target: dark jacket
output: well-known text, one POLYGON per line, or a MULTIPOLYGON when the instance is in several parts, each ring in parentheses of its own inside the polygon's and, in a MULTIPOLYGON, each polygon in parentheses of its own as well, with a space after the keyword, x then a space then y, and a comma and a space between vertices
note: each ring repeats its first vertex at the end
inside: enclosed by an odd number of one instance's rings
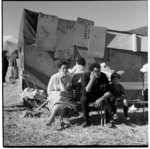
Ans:
POLYGON ((3 70, 8 68, 9 64, 7 57, 6 58, 5 54, 2 54, 2 60, 3 70))
POLYGON ((88 84, 88 83, 90 80, 90 72, 85 73, 82 77, 81 82, 82 89, 81 87, 82 91, 82 95, 89 96, 91 96, 95 98, 99 98, 105 94, 105 93, 110 91, 110 87, 108 79, 106 75, 105 74, 101 72, 100 78, 98 78, 95 80, 93 84, 90 92, 86 92, 86 89, 85 89, 88 84))
POLYGON ((116 97, 126 96, 125 95, 125 90, 123 86, 121 84, 115 85, 112 83, 110 86, 111 93, 116 97))

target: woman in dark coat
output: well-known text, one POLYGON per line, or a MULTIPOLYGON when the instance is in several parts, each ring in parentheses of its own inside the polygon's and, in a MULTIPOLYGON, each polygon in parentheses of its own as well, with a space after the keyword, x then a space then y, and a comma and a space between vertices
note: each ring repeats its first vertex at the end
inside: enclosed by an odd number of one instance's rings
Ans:
POLYGON ((3 51, 2 54, 2 79, 3 83, 7 81, 5 79, 8 68, 9 64, 8 60, 6 55, 7 51, 3 51))

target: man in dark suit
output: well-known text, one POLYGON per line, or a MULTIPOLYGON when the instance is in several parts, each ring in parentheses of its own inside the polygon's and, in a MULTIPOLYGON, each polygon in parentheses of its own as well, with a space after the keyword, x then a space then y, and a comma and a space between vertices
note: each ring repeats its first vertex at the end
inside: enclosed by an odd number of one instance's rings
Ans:
POLYGON ((91 102, 95 102, 95 107, 99 107, 104 101, 106 105, 106 123, 107 123, 109 127, 111 127, 115 126, 113 121, 111 120, 112 114, 112 109, 115 103, 115 100, 110 100, 111 93, 110 92, 110 87, 109 82, 107 77, 103 72, 102 74, 100 64, 96 63, 92 63, 89 67, 89 72, 85 73, 82 77, 81 82, 81 94, 82 92, 81 101, 81 105, 83 113, 84 122, 82 123, 82 127, 86 127, 90 125, 89 118, 89 103, 91 102))

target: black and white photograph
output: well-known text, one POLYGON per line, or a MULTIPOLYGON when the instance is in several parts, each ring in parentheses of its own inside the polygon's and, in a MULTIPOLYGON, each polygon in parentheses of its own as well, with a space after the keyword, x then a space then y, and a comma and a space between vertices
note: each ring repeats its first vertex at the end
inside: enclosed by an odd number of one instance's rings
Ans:
POLYGON ((3 148, 10 147, 37 147, 65 147, 69 148, 76 147, 103 147, 107 148, 112 147, 148 147, 149 143, 148 130, 149 124, 148 91, 148 0, 122 1, 115 1, 2 1, 2 16, 2 32, 1 37, 3 42, 1 55, 2 63, 2 143, 3 148))

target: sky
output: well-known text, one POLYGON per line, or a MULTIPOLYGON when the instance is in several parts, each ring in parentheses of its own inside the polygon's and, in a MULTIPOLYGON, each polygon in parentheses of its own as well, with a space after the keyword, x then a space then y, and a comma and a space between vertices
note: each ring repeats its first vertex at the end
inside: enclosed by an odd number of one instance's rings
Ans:
POLYGON ((91 20, 95 22, 95 26, 107 27, 109 29, 121 31, 126 31, 140 27, 149 25, 148 24, 148 1, 42 1, 44 2, 38 1, 25 1, 21 2, 13 1, 4 1, 2 2, 3 8, 2 6, 3 25, 2 32, 3 30, 3 35, 13 35, 17 37, 18 37, 21 18, 23 10, 24 9, 28 9, 32 11, 46 13, 44 14, 54 15, 58 16, 60 18, 70 20, 76 20, 78 16, 79 17, 86 19, 91 20))

